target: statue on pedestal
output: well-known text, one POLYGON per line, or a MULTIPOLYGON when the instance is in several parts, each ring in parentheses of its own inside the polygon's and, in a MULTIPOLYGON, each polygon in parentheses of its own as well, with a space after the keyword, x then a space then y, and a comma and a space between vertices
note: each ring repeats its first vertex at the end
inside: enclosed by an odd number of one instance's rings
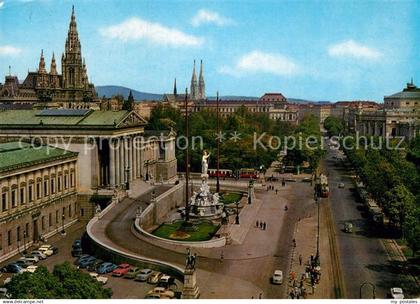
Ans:
POLYGON ((195 267, 197 256, 197 254, 192 255, 190 248, 187 249, 186 264, 184 274, 184 284, 182 294, 182 298, 185 299, 195 299, 199 298, 200 294, 199 288, 198 288, 197 284, 195 267))
POLYGON ((206 150, 203 151, 202 162, 202 175, 206 176, 208 171, 208 158, 210 157, 210 153, 206 152, 208 151, 206 150))

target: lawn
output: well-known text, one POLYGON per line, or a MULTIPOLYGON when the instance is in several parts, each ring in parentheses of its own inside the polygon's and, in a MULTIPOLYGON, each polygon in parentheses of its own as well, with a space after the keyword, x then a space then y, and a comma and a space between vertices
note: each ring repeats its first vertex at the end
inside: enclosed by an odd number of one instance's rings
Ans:
POLYGON ((223 193, 221 197, 221 202, 222 202, 227 205, 228 204, 234 203, 241 200, 242 196, 242 194, 237 192, 226 192, 228 193, 223 193))
POLYGON ((198 228, 196 231, 182 231, 182 221, 177 221, 179 222, 161 224, 156 230, 151 233, 154 235, 163 238, 181 241, 190 241, 194 242, 210 240, 212 238, 219 228, 219 225, 214 225, 209 222, 201 222, 194 225, 198 228))

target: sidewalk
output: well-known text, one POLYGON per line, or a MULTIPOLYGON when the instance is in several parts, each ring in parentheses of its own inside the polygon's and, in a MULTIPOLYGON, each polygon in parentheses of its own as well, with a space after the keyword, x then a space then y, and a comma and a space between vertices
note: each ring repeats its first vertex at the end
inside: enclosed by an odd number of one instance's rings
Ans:
MULTIPOLYGON (((296 223, 294 237, 296 242, 296 246, 292 252, 291 264, 290 268, 291 272, 295 274, 296 282, 296 286, 300 286, 300 278, 305 272, 306 265, 309 265, 311 254, 315 257, 317 248, 316 246, 317 234, 317 207, 314 203, 313 206, 303 215, 304 217, 296 223), (300 264, 300 255, 302 257, 302 261, 300 264)), ((306 291, 306 299, 327 299, 334 298, 332 287, 332 277, 331 260, 329 247, 329 243, 326 224, 321 212, 320 217, 320 250, 321 277, 319 284, 315 284, 315 289, 313 294, 310 279, 305 280, 303 285, 306 291)), ((288 294, 293 290, 293 283, 289 279, 291 274, 284 274, 284 279, 287 280, 288 286, 288 294)))

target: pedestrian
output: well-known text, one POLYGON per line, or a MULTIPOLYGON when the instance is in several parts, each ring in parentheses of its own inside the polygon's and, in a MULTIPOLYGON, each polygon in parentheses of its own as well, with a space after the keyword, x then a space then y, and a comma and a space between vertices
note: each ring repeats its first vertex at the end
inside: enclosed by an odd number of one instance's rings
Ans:
POLYGON ((294 293, 293 289, 290 293, 291 300, 292 299, 294 299, 294 293))
POLYGON ((296 247, 296 241, 297 240, 293 239, 293 246, 296 247))
POLYGON ((220 258, 220 263, 223 263, 224 256, 223 251, 221 251, 220 258))
POLYGON ((302 255, 299 255, 299 264, 302 265, 302 255))
POLYGON ((259 221, 257 219, 256 224, 257 229, 259 226, 259 221))
POLYGON ((264 222, 263 227, 264 227, 263 230, 266 230, 267 225, 266 222, 264 222))
POLYGON ((263 222, 261 221, 260 221, 260 228, 261 230, 263 226, 263 222))
POLYGON ((276 187, 275 193, 276 191, 276 196, 278 193, 278 189, 276 187))
POLYGON ((259 294, 259 299, 262 299, 262 293, 259 294))

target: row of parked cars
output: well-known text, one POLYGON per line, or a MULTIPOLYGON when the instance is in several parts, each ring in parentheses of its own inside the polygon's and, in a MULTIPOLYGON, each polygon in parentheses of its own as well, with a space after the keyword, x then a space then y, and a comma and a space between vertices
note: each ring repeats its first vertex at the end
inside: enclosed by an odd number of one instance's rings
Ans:
POLYGON ((26 271, 29 272, 35 272, 36 268, 35 264, 42 260, 43 260, 54 254, 58 253, 58 249, 54 246, 48 244, 44 244, 36 250, 31 251, 29 254, 24 255, 16 261, 13 262, 0 269, 2 272, 11 273, 21 273, 26 271))
POLYGON ((175 292, 170 289, 176 287, 175 278, 171 276, 163 274, 162 272, 154 271, 150 269, 144 269, 130 265, 131 264, 124 263, 117 265, 113 263, 104 261, 88 254, 83 254, 81 246, 80 240, 76 240, 73 244, 72 255, 77 257, 74 263, 79 269, 86 269, 92 277, 103 284, 107 283, 108 279, 104 274, 110 274, 115 277, 120 277, 137 281, 144 282, 151 284, 156 284, 157 286, 147 293, 146 298, 170 299, 175 297, 175 292))

